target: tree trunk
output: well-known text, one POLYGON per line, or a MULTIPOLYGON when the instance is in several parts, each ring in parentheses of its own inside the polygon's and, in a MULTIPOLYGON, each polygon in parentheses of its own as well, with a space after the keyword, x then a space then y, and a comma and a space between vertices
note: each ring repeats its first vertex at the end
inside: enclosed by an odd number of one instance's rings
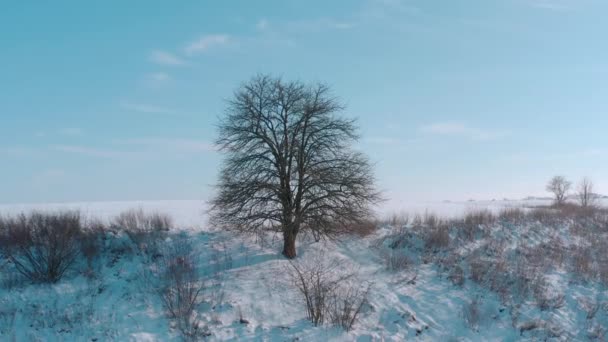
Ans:
POLYGON ((286 258, 290 259, 294 259, 296 256, 296 247, 295 243, 296 239, 296 234, 292 232, 285 232, 283 233, 284 243, 283 251, 282 253, 286 258))

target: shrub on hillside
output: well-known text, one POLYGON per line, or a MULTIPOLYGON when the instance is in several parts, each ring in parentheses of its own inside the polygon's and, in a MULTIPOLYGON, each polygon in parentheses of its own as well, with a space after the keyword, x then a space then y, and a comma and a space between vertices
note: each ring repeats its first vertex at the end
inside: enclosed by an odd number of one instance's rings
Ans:
POLYGON ((444 225, 439 225, 435 226, 430 226, 425 229, 427 229, 423 237, 424 239, 424 245, 427 250, 431 250, 435 252, 442 249, 447 248, 450 244, 450 238, 448 226, 444 225))
POLYGON ((402 249, 390 249, 382 254, 384 259, 387 270, 392 271, 396 271, 405 270, 409 268, 414 264, 413 262, 402 249))
POLYGON ((158 213, 147 214, 141 209, 132 209, 122 213, 114 219, 113 226, 118 228, 124 230, 134 244, 142 251, 154 256, 158 256, 158 241, 165 237, 167 232, 172 228, 173 224, 171 217, 169 215, 158 213))
POLYGON ((100 266, 97 262, 103 251, 103 241, 106 237, 106 226, 100 221, 94 220, 85 225, 80 238, 80 250, 82 255, 86 259, 87 267, 85 273, 86 276, 92 277, 96 276, 97 271, 99 270, 95 268, 100 266))
POLYGON ((186 238, 178 238, 168 243, 162 254, 154 261, 154 277, 160 281, 156 289, 161 297, 164 306, 170 319, 174 321, 177 328, 186 340, 198 340, 206 333, 201 325, 200 321, 196 314, 196 308, 202 303, 204 292, 206 288, 205 283, 199 271, 199 265, 196 257, 193 253, 193 248, 186 238))
POLYGON ((80 252, 80 239, 82 235, 82 226, 80 214, 76 212, 48 213, 35 212, 27 215, 23 214, 16 217, 0 219, 0 230, 4 231, 4 242, 3 246, 4 252, 8 259, 14 266, 15 270, 31 281, 53 283, 59 281, 62 277, 76 262, 80 252))
POLYGON ((377 223, 372 220, 364 220, 359 222, 354 222, 349 225, 348 233, 356 235, 362 237, 368 236, 374 233, 379 227, 377 223))
POLYGON ((300 293, 306 309, 307 317, 316 327, 328 321, 349 331, 357 320, 367 300, 371 285, 362 286, 359 282, 351 281, 356 275, 352 272, 342 272, 338 271, 339 263, 328 263, 321 255, 316 255, 314 260, 291 262, 288 271, 290 282, 300 293))
POLYGON ((479 327, 482 316, 480 308, 480 301, 477 299, 475 299, 468 303, 463 306, 462 313, 464 321, 467 327, 475 331, 479 330, 479 327))
POLYGON ((364 286, 360 286, 351 284, 342 288, 338 294, 330 298, 329 311, 329 319, 334 326, 338 326, 347 331, 350 331, 358 319, 363 309, 364 305, 366 305, 368 296, 371 289, 371 284, 364 286))
POLYGON ((514 224, 517 224, 523 222, 526 218, 526 213, 523 209, 515 207, 511 208, 505 208, 500 211, 498 215, 498 220, 502 222, 506 222, 514 224))

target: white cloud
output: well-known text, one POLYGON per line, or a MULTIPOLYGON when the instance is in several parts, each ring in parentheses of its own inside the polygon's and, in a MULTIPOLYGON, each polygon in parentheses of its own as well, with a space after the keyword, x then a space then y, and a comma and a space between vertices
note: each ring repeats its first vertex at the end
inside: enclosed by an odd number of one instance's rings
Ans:
POLYGON ((212 35, 207 35, 203 36, 196 40, 190 43, 184 48, 184 52, 188 55, 192 55, 204 52, 208 50, 213 47, 220 46, 228 44, 231 39, 229 35, 223 34, 214 34, 212 35))
POLYGON ((53 150, 61 152, 76 154, 87 156, 96 157, 113 158, 117 157, 124 156, 124 153, 119 151, 101 149, 97 148, 77 145, 53 145, 49 147, 53 150))
POLYGON ((566 12, 574 10, 581 6, 585 5, 585 1, 575 0, 527 0, 527 4, 535 8, 551 11, 558 12, 566 12))
POLYGON ((531 6, 536 8, 554 11, 567 11, 571 9, 571 5, 568 1, 560 0, 533 0, 529 2, 531 6))
POLYGON ((3 155, 15 157, 23 157, 30 156, 36 154, 36 150, 32 148, 21 146, 10 146, 4 147, 0 146, 0 155, 3 155))
POLYGON ((138 103, 127 102, 123 102, 119 105, 124 109, 136 112, 148 114, 174 114, 174 111, 170 110, 170 109, 153 105, 138 103))
POLYGON ((139 138, 137 139, 132 139, 116 140, 115 143, 129 145, 134 145, 154 148, 155 150, 160 149, 168 149, 180 152, 210 152, 216 150, 215 146, 207 141, 201 140, 177 138, 139 138))
POLYGON ((419 131, 430 134, 449 136, 461 136, 469 138, 473 140, 493 140, 503 137, 508 134, 502 130, 502 132, 485 130, 472 127, 460 122, 438 122, 420 126, 419 131))
POLYGON ((269 23, 268 20, 264 19, 260 19, 256 25, 256 28, 261 31, 265 30, 269 27, 269 23))
POLYGON ((75 137, 76 136, 80 136, 84 135, 84 131, 80 128, 74 127, 68 127, 60 130, 59 133, 62 135, 75 137))
POLYGON ((155 63, 168 66, 184 66, 188 64, 185 60, 172 53, 160 50, 154 50, 150 55, 150 60, 155 63))
POLYGON ((301 32, 316 32, 325 30, 329 29, 342 30, 346 30, 355 27, 354 23, 345 21, 341 21, 331 18, 318 18, 320 19, 294 21, 287 23, 287 27, 290 31, 301 32))
POLYGON ((170 78, 169 74, 162 72, 157 72, 155 73, 149 73, 147 76, 148 79, 155 82, 164 82, 170 80, 171 76, 170 78))

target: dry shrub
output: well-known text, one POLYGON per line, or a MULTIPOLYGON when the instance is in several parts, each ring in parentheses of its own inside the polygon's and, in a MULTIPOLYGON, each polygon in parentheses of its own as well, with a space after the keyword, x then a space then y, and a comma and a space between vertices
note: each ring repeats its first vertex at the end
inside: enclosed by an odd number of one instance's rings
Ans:
POLYGON ((355 272, 340 271, 341 263, 327 261, 322 254, 317 254, 313 259, 306 261, 290 261, 290 266, 287 270, 291 283, 300 293, 304 302, 308 319, 316 326, 324 324, 328 318, 332 324, 340 326, 349 331, 357 320, 363 306, 367 301, 367 296, 370 289, 369 285, 364 288, 351 281, 355 276, 355 272))
POLYGON ((0 219, 0 230, 6 231, 5 240, 5 254, 18 272, 31 281, 36 282, 54 283, 60 280, 67 271, 75 265, 80 252, 80 239, 82 232, 82 227, 80 213, 74 212, 46 213, 34 212, 27 215, 23 214, 16 217, 0 219))
POLYGON ((605 248, 600 250, 604 252, 599 255, 598 254, 597 267, 597 271, 600 282, 601 282, 606 286, 608 286, 608 255, 605 254, 608 249, 605 248))
POLYGON ((532 285, 532 293, 538 306, 541 311, 554 310, 564 306, 565 298, 563 294, 553 294, 549 291, 549 287, 545 278, 543 275, 539 275, 533 280, 532 285))
POLYGON ((410 220, 409 215, 406 213, 400 212, 402 213, 393 213, 389 215, 384 219, 382 223, 390 226, 394 228, 401 228, 407 226, 410 220))
POLYGON ((457 286, 463 286, 465 281, 465 276, 463 268, 459 265, 455 265, 454 267, 450 269, 448 276, 448 278, 452 283, 453 284, 457 286))
POLYGON ((498 220, 502 222, 506 222, 514 224, 517 224, 523 222, 526 218, 526 213, 523 209, 515 207, 511 207, 513 208, 507 208, 501 209, 501 210, 498 215, 498 220))
POLYGON ((586 314, 586 319, 588 320, 592 320, 596 315, 599 310, 600 306, 597 300, 596 300, 589 298, 583 298, 579 300, 579 304, 581 308, 586 314))
POLYGON ((467 326, 471 329, 476 331, 478 330, 481 319, 480 301, 477 298, 468 303, 463 306, 463 318, 467 326))
POLYGON ((372 220, 364 220, 359 222, 355 222, 349 225, 348 230, 348 234, 353 234, 357 236, 362 237, 368 236, 376 232, 379 226, 372 220))
POLYGON ((439 216, 433 213, 426 211, 423 217, 423 225, 429 228, 435 228, 441 225, 442 221, 439 217, 439 216))
POLYGON ((347 331, 350 331, 361 313, 364 306, 367 302, 367 299, 372 285, 360 286, 350 284, 351 285, 342 288, 339 294, 334 296, 330 299, 329 312, 329 319, 334 326, 338 326, 347 331))
POLYGON ((557 246, 552 245, 545 242, 535 246, 522 246, 519 251, 524 259, 526 264, 536 270, 543 272, 562 263, 564 258, 562 250, 557 246), (552 259, 553 256, 557 259, 552 259))
POLYGON ((558 223, 562 221, 563 219, 560 214, 559 210, 555 209, 543 208, 536 208, 528 212, 528 217, 533 221, 539 222, 539 223, 547 225, 553 225, 558 223))
POLYGON ((205 333, 201 327, 200 322, 196 315, 195 309, 202 303, 205 285, 198 270, 198 264, 191 245, 187 240, 182 238, 170 242, 160 257, 155 262, 157 276, 161 281, 158 291, 169 316, 175 323, 177 328, 186 340, 198 340, 205 333))
POLYGON ((545 325, 544 321, 540 320, 533 320, 522 323, 519 327, 520 335, 522 337, 525 332, 543 328, 545 325))
POLYGON ((422 216, 419 214, 415 214, 413 219, 412 220, 412 227, 415 228, 422 228, 424 223, 422 216))
POLYGON ((90 277, 95 277, 99 270, 95 267, 100 266, 97 262, 102 253, 103 247, 103 242, 105 238, 106 230, 106 226, 100 221, 93 221, 88 223, 82 233, 80 240, 80 248, 81 254, 86 258, 87 268, 84 274, 90 277))
POLYGON ((514 296, 519 296, 519 299, 525 299, 529 294, 531 289, 531 285, 535 277, 536 271, 531 267, 527 264, 524 258, 520 256, 515 261, 515 267, 510 275, 512 284, 512 291, 514 296))
POLYGON ((345 275, 338 275, 338 263, 331 265, 326 262, 320 257, 316 257, 312 262, 295 261, 295 262, 290 261, 290 268, 288 271, 292 284, 298 289, 304 300, 306 309, 307 317, 315 326, 322 325, 325 321, 331 299, 342 282, 352 276, 351 274, 345 275))
POLYGON ((391 250, 383 254, 387 270, 392 271, 397 271, 406 270, 414 264, 412 260, 406 255, 405 251, 397 249, 391 249, 391 250))
POLYGON ((503 302, 506 302, 511 293, 509 286, 511 285, 510 278, 510 269, 508 264, 506 260, 502 259, 502 257, 498 257, 493 261, 492 272, 489 273, 488 278, 489 288, 496 293, 497 293, 503 302))
POLYGON ((468 226, 474 226, 489 225, 495 223, 497 219, 495 215, 490 211, 486 209, 482 209, 480 210, 476 210, 467 212, 464 219, 464 224, 468 226))
POLYGON ((471 260, 469 264, 470 268, 470 279, 479 284, 484 284, 491 269, 492 265, 490 261, 482 259, 478 256, 473 256, 473 260, 471 260))
POLYGON ((439 225, 437 226, 429 226, 426 228, 424 236, 423 236, 425 248, 428 250, 437 251, 449 247, 450 243, 450 239, 449 230, 447 225, 439 225))
POLYGON ((596 341, 605 341, 606 333, 607 331, 605 327, 600 324, 596 323, 595 324, 591 324, 587 332, 587 336, 589 340, 596 341))
POLYGON ((574 247, 571 252, 571 257, 572 263, 571 267, 574 274, 578 275, 583 281, 587 281, 591 280, 594 276, 593 261, 590 251, 588 249, 581 247, 574 247))
POLYGON ((405 228, 396 229, 391 235, 380 241, 389 241, 388 247, 392 249, 400 249, 408 247, 412 244, 413 236, 414 238, 413 232, 405 228))
POLYGON ((158 213, 147 214, 141 209, 133 209, 124 212, 114 219, 113 225, 124 230, 134 244, 142 251, 152 255, 157 256, 159 246, 158 241, 164 238, 173 225, 171 217, 169 215, 158 213))

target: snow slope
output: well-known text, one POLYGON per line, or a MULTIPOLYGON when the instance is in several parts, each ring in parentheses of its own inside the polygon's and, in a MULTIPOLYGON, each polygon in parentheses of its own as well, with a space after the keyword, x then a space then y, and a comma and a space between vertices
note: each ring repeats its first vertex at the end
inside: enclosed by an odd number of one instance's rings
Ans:
MULTIPOLYGON (((387 270, 383 253, 395 230, 387 226, 364 238, 346 238, 341 241, 315 242, 304 238, 298 242, 298 258, 303 261, 310 260, 319 255, 343 269, 356 270, 360 279, 373 282, 368 306, 351 332, 328 326, 315 327, 308 321, 298 293, 289 283, 287 272, 290 263, 280 256, 281 241, 270 236, 263 240, 214 231, 205 225, 203 203, 199 201, 163 201, 159 202, 128 202, 31 205, 0 205, 0 214, 11 214, 34 209, 48 210, 77 209, 87 216, 109 220, 123 210, 131 208, 165 212, 173 215, 178 227, 167 239, 188 239, 195 249, 201 271, 209 280, 210 287, 205 293, 206 303, 197 309, 201 320, 208 330, 212 341, 402 341, 407 340, 430 341, 509 341, 549 339, 560 340, 593 340, 589 331, 608 324, 608 295, 601 285, 570 283, 566 269, 556 270, 551 279, 551 287, 566 293, 565 304, 555 310, 540 312, 532 302, 524 302, 516 308, 517 324, 513 320, 513 308, 504 307, 498 295, 468 280, 463 287, 453 285, 435 263, 424 261, 421 255, 411 255, 414 265, 405 270, 397 272, 387 270), (473 299, 479 299, 479 319, 474 328, 464 321, 465 310, 473 299), (586 299, 594 299, 600 306, 595 318, 589 321, 581 307, 586 299), (534 321, 552 322, 541 332, 522 333, 521 324, 534 321), (250 323, 239 323, 241 316, 250 323)), ((39 285, 21 284, 6 272, 6 265, 2 265, 2 285, 0 289, 0 340, 33 341, 179 341, 180 337, 165 314, 160 299, 147 288, 145 275, 146 261, 143 255, 126 253, 120 247, 126 243, 125 237, 106 240, 108 252, 97 267, 98 276, 92 277, 75 270, 56 285, 39 285)), ((419 204, 402 210, 412 213, 430 211, 446 216, 456 216, 477 207, 496 211, 506 206, 529 206, 540 202, 489 201, 472 203, 441 203, 419 204)), ((526 225, 497 233, 509 236, 504 241, 543 239, 552 233, 539 230, 538 225, 526 225)), ((482 244, 477 240, 462 249, 463 258, 482 244)), ((566 239, 568 232, 565 228, 558 231, 566 239)), ((408 253, 416 253, 413 247, 408 253)))

